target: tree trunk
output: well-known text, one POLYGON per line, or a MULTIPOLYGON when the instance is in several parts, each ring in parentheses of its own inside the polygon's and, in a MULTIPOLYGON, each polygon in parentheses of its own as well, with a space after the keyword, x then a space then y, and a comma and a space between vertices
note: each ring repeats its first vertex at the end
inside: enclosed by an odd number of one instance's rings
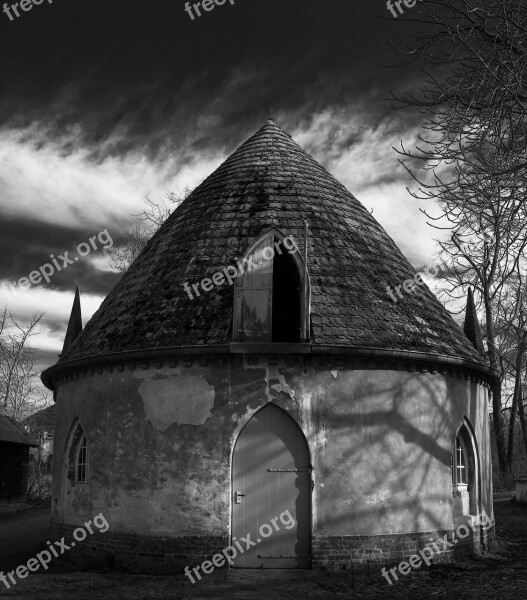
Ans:
MULTIPOLYGON (((510 475, 508 467, 505 439, 505 433, 503 423, 501 391, 502 393, 502 382, 501 379, 491 386, 492 397, 493 417, 493 422, 500 472, 503 483, 508 483, 510 479, 510 475)), ((496 370, 501 371, 496 350, 496 346, 493 325, 493 315, 490 298, 488 296, 488 286, 483 296, 485 308, 487 338, 488 342, 488 356, 491 367, 496 370)))
POLYGON ((518 354, 516 364, 515 382, 508 429, 509 429, 508 436, 507 461, 508 474, 509 478, 508 484, 512 486, 513 465, 515 438, 515 427, 516 413, 518 408, 519 400, 521 396, 521 368, 522 358, 519 352, 518 354))
POLYGON ((525 419, 524 400, 522 396, 518 405, 518 410, 520 418, 520 422, 522 431, 525 451, 527 457, 527 424, 525 419))
POLYGON ((500 380, 492 386, 493 423, 498 457, 500 472, 504 483, 508 482, 510 478, 508 467, 502 412, 501 397, 502 382, 500 380))
POLYGON ((522 388, 523 368, 524 355, 526 350, 525 346, 527 333, 524 333, 519 344, 516 359, 515 370, 515 383, 509 425, 509 432, 507 458, 509 475, 511 479, 508 483, 512 486, 513 464, 513 459, 515 440, 515 426, 516 414, 519 404, 522 404, 522 388))

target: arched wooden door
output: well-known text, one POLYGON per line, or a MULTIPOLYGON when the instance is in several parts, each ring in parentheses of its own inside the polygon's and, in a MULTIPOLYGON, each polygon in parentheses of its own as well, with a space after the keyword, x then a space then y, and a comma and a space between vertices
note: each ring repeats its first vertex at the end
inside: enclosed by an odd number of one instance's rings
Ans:
POLYGON ((243 549, 234 560, 234 566, 242 568, 310 568, 311 484, 309 455, 305 437, 295 421, 281 409, 272 404, 268 404, 254 415, 245 426, 238 437, 233 454, 232 477, 232 495, 233 501, 232 524, 233 546, 236 538, 243 549), (258 543, 248 548, 248 540, 258 543))

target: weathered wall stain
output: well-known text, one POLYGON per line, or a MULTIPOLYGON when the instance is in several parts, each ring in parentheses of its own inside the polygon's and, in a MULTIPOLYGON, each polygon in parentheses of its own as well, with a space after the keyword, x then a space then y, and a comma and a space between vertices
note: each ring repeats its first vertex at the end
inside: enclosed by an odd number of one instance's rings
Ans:
POLYGON ((185 374, 177 377, 170 377, 159 379, 143 381, 138 390, 144 404, 145 411, 154 428, 159 431, 164 431, 174 423, 196 425, 202 425, 211 415, 211 410, 214 404, 215 391, 213 387, 200 377, 185 374))

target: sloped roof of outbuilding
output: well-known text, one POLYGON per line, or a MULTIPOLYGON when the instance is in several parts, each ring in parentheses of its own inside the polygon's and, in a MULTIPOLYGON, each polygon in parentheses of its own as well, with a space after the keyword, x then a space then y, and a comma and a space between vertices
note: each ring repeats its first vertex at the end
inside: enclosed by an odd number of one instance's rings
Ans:
POLYGON ((413 277, 416 272, 387 233, 352 194, 273 122, 269 122, 240 147, 216 170, 172 213, 107 297, 77 339, 61 356, 60 362, 86 357, 131 350, 188 345, 226 345, 232 340, 233 286, 224 285, 191 300, 183 288, 185 281, 191 285, 211 276, 244 255, 252 243, 269 228, 274 227, 293 237, 301 248, 304 242, 304 219, 309 222, 308 263, 311 286, 311 344, 421 352, 484 363, 482 356, 477 352, 447 311, 426 286, 394 303, 387 294, 386 285, 394 287, 413 277))
POLYGON ((38 446, 38 442, 30 438, 30 437, 26 432, 22 424, 17 421, 13 418, 0 412, 0 443, 11 443, 29 446, 38 446))
POLYGON ((50 434, 54 434, 56 413, 56 404, 51 404, 51 405, 33 414, 22 421, 23 425, 28 427, 30 432, 34 435, 36 433, 42 433, 45 431, 50 434))

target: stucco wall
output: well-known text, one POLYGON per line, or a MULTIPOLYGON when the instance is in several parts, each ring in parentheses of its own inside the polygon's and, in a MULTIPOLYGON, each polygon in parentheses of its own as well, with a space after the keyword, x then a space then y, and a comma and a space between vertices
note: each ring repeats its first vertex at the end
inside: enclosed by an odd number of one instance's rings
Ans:
POLYGON ((113 530, 162 536, 227 535, 230 528, 230 460, 237 435, 253 413, 271 400, 291 414, 306 435, 313 464, 313 536, 392 534, 452 529, 450 455, 456 431, 466 416, 475 430, 480 460, 480 507, 492 516, 487 398, 487 388, 457 374, 366 369, 319 362, 316 358, 304 363, 304 358, 274 360, 237 357, 226 359, 204 358, 173 362, 172 366, 130 365, 88 371, 61 384, 57 392, 57 425, 55 434, 53 520, 78 525, 102 511, 113 530), (79 418, 89 440, 90 482, 85 486, 72 486, 64 477, 63 451, 74 419, 79 418))

